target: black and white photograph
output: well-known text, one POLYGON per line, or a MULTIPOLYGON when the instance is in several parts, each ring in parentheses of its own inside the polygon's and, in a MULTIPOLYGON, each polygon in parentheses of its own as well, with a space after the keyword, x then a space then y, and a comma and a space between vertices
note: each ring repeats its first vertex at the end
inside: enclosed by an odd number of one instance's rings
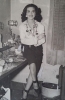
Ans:
POLYGON ((0 0, 0 100, 65 100, 65 78, 64 80, 65 74, 65 0, 0 0))

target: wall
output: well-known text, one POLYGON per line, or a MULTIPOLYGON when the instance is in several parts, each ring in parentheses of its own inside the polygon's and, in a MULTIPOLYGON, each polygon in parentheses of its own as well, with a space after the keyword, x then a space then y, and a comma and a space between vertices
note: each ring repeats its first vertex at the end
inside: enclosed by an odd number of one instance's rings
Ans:
POLYGON ((18 22, 18 26, 16 27, 14 26, 12 27, 13 33, 18 34, 19 34, 19 32, 18 28, 21 23, 21 15, 22 11, 26 4, 23 4, 18 1, 20 0, 11 0, 11 20, 17 20, 18 22))
MULTIPOLYGON (((52 82, 54 79, 54 83, 57 83, 59 81, 56 79, 56 75, 58 74, 59 65, 53 66, 46 63, 46 44, 47 43, 43 44, 43 54, 44 54, 42 63, 40 71, 38 75, 39 80, 52 82)), ((21 14, 23 9, 26 4, 23 4, 21 3, 17 0, 11 0, 11 19, 13 20, 17 20, 18 22, 18 26, 16 27, 12 27, 13 31, 13 33, 18 34, 19 34, 18 28, 21 23, 21 14)), ((40 0, 34 0, 34 4, 38 5, 38 7, 40 7, 42 11, 42 14, 43 18, 42 23, 45 27, 45 32, 47 38, 48 23, 49 21, 50 4, 50 0, 41 0, 41 3, 40 0)), ((24 75, 27 79, 29 71, 29 66, 26 66, 28 67, 21 72, 23 73, 20 72, 16 78, 14 79, 16 80, 24 82, 23 81, 23 79, 20 80, 22 74, 23 75, 24 75)), ((25 83, 27 81, 25 80, 24 80, 25 83)))
POLYGON ((11 15, 10 8, 10 0, 0 0, 0 22, 3 22, 4 26, 4 29, 2 31, 0 28, 0 34, 4 35, 3 36, 3 42, 6 42, 9 37, 10 37, 9 33, 10 33, 8 24, 8 20, 10 20, 10 15, 11 17, 10 13, 11 15), (6 37, 6 38, 5 39, 5 37, 6 37))

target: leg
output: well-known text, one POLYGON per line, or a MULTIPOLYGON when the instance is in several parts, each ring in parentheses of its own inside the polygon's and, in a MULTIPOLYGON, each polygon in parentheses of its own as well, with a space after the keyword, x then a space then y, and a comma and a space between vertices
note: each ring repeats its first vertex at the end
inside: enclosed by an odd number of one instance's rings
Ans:
MULTIPOLYGON (((37 75, 38 71, 36 67, 37 67, 35 63, 31 63, 33 64, 30 64, 30 70, 33 82, 33 86, 35 91, 36 91, 38 97, 41 92, 41 87, 40 89, 38 83, 37 79, 37 75)), ((39 66, 39 68, 40 68, 40 67, 39 66)))
MULTIPOLYGON (((26 90, 29 90, 34 80, 35 82, 36 80, 36 66, 33 62, 31 65, 30 63, 30 72, 27 83, 25 89, 26 90)), ((26 99, 27 97, 27 92, 25 91, 23 93, 23 98, 26 99)), ((37 83, 34 83, 34 88, 37 89, 38 89, 38 87, 37 83)))
POLYGON ((30 64, 30 70, 33 82, 33 84, 34 89, 38 89, 38 85, 37 82, 35 84, 34 82, 37 81, 37 77, 36 71, 36 67, 35 63, 31 63, 33 64, 30 64))
MULTIPOLYGON (((26 85, 25 90, 29 90, 31 86, 33 81, 32 80, 31 74, 29 74, 28 80, 26 85)), ((27 99, 27 94, 24 90, 23 95, 24 100, 26 97, 27 99)))

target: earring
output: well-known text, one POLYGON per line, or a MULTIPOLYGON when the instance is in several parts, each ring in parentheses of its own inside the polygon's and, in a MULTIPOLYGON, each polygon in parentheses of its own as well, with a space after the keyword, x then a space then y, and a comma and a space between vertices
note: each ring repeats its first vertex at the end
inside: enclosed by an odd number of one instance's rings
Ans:
POLYGON ((26 16, 27 18, 27 15, 26 16))

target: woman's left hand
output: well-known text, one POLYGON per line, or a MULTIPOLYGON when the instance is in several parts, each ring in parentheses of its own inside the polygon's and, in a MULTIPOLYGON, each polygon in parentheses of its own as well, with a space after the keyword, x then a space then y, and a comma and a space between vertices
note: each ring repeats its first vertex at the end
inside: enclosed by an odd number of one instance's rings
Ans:
POLYGON ((45 33, 43 33, 37 36, 38 40, 39 40, 45 37, 45 33))
POLYGON ((33 45, 36 47, 46 42, 46 37, 45 33, 43 33, 38 36, 37 37, 37 44, 33 45))

